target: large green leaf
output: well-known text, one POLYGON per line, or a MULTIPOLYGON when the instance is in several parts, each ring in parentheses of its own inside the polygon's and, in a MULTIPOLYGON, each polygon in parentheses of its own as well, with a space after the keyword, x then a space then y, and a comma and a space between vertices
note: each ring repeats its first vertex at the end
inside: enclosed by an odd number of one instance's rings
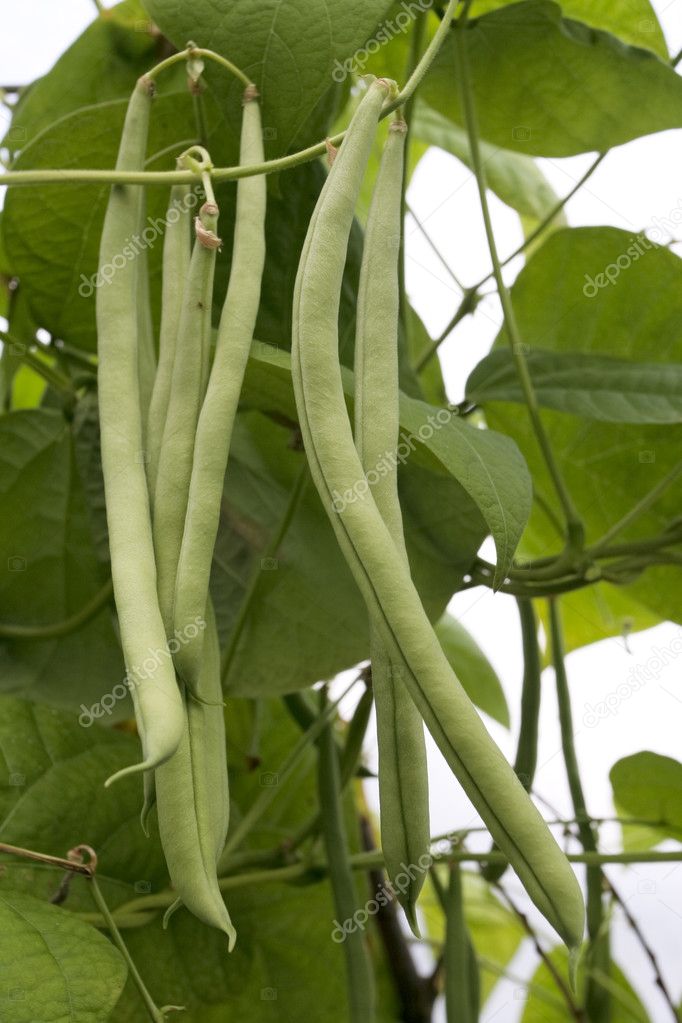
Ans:
MULTIPOLYGON (((640 259, 630 259, 616 283, 592 296, 584 277, 601 273, 632 247, 632 235, 614 228, 584 228, 556 232, 521 272, 511 292, 522 340, 530 355, 534 348, 635 360, 661 365, 682 362, 682 261, 667 249, 652 245, 640 259)), ((586 523, 588 542, 595 542, 679 463, 682 427, 581 421, 551 410, 543 411, 541 416, 568 486, 586 523)), ((584 642, 653 624, 652 614, 677 620, 682 602, 682 583, 678 569, 657 567, 617 594, 608 587, 567 595, 563 600, 578 627, 569 640, 584 642)), ((530 465, 538 502, 523 541, 524 554, 538 557, 550 554, 561 547, 561 513, 527 416, 514 404, 491 403, 485 407, 489 425, 515 438, 530 465)), ((679 515, 682 484, 678 479, 618 540, 655 536, 679 515)), ((507 347, 508 343, 502 334, 496 344, 507 347)))
MULTIPOLYGON (((587 419, 613 423, 668 424, 682 423, 682 363, 646 363, 576 352, 551 352, 534 349, 529 351, 526 359, 537 398, 541 405, 587 419)), ((479 405, 497 401, 523 403, 525 399, 511 351, 498 349, 483 359, 472 372, 466 384, 466 399, 479 405)))
MULTIPOLYGON (((4 623, 37 626, 55 624, 77 613, 106 584, 107 576, 96 558, 81 482, 77 471, 69 426, 60 413, 44 410, 10 413, 0 419, 0 531, 0 595, 4 623)), ((0 689, 71 709, 97 700, 123 679, 124 669, 109 610, 105 608, 83 629, 59 639, 35 640, 4 640, 0 645, 0 689)), ((117 707, 116 718, 126 713, 126 704, 117 707)))
MULTIPOLYGON (((611 33, 627 43, 652 50, 665 59, 669 55, 663 31, 650 0, 619 0, 615 3, 611 0, 558 0, 564 16, 611 33)), ((507 6, 519 0, 474 0, 472 15, 476 17, 501 7, 507 6)))
MULTIPOLYGON (((601 151, 640 136, 682 126, 682 81, 670 66, 650 51, 624 45, 617 37, 562 16, 561 6, 551 0, 529 0, 494 11, 469 24, 465 33, 482 135, 490 143, 533 155, 560 157, 588 151, 601 151), (647 103, 639 102, 642 95, 647 95, 647 103)), ((449 39, 439 54, 421 92, 430 104, 457 123, 462 124, 455 39, 449 39)))
MULTIPOLYGON (((261 92, 267 144, 272 153, 282 153, 324 135, 326 116, 329 112, 324 101, 336 81, 340 85, 347 76, 343 68, 343 61, 351 60, 390 7, 390 0, 348 0, 342 5, 329 4, 321 0, 297 0, 284 4, 277 0, 264 0, 256 5, 246 0, 196 0, 190 6, 178 0, 144 0, 147 9, 166 35, 181 49, 191 38, 200 45, 216 50, 234 62, 255 81, 261 92)), ((213 68, 207 68, 206 78, 226 92, 228 87, 213 68)), ((238 93, 241 86, 230 83, 231 94, 238 93)))
POLYGON ((510 724, 509 710, 503 688, 497 675, 489 661, 470 633, 451 615, 447 614, 435 625, 435 630, 448 660, 471 700, 481 709, 498 722, 508 728, 510 724))
MULTIPOLYGON (((400 402, 401 443, 398 448, 399 459, 410 466, 416 461, 452 476, 475 503, 495 540, 498 556, 497 579, 504 578, 526 523, 531 501, 531 482, 524 463, 516 448, 494 432, 473 428, 445 409, 439 409, 401 393, 400 402)), ((258 408, 286 416, 295 422, 296 414, 290 375, 290 360, 286 354, 257 343, 254 347, 245 382, 244 399, 258 408)), ((344 371, 344 388, 350 404, 353 393, 353 380, 349 371, 344 371)))
POLYGON ((0 882, 0 929, 3 946, 3 967, 0 1011, 4 1023, 33 1023, 37 1020, 56 1020, 75 1023, 105 1023, 124 986, 127 970, 121 954, 101 935, 66 911, 29 895, 9 889, 6 882, 0 882))
POLYGON ((623 826, 624 844, 628 847, 647 848, 671 837, 682 842, 682 763, 669 757, 646 751, 621 759, 611 768, 610 777, 616 805, 625 815, 639 820, 656 822, 658 826, 653 829, 641 825, 623 826))

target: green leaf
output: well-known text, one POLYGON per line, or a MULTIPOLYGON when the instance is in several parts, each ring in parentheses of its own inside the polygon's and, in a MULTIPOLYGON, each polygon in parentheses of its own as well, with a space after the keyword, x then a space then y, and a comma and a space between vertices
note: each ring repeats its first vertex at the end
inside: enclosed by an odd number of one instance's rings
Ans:
POLYGON ((510 727, 509 709, 501 682, 489 661, 470 633, 451 615, 447 614, 435 625, 435 630, 448 660, 471 700, 482 710, 505 727, 510 727))
MULTIPOLYGON (((256 82, 261 93, 268 148, 274 156, 305 145, 324 135, 329 112, 324 99, 349 77, 342 62, 350 61, 389 9, 391 0, 348 0, 342 5, 327 4, 322 0, 282 4, 277 0, 263 0, 258 5, 234 3, 229 0, 197 0, 190 6, 177 0, 144 0, 147 9, 164 33, 180 49, 191 39, 228 57, 256 82)), ((206 78, 225 94, 239 94, 240 84, 225 83, 225 74, 207 66, 206 78)))
POLYGON ((32 1023, 36 1020, 63 1020, 69 1023, 99 1023, 107 1020, 124 986, 127 969, 119 952, 99 933, 64 910, 26 894, 8 889, 4 882, 0 887, 0 929, 3 935, 3 976, 0 1009, 4 1023, 32 1023))
MULTIPOLYGON (((585 355, 636 360, 663 367, 682 362, 682 261, 669 250, 652 244, 638 260, 631 257, 614 286, 585 294, 585 275, 599 274, 632 247, 632 235, 614 228, 584 228, 556 231, 522 270, 511 292, 523 344, 530 355, 535 348, 558 353, 579 352, 585 355)), ((586 524, 588 544, 596 542, 680 462, 681 426, 588 422, 550 410, 542 411, 543 423, 569 489, 586 524)), ((678 619, 682 602, 682 581, 676 568, 651 568, 637 581, 618 590, 604 586, 567 595, 563 600, 577 627, 573 641, 586 642, 643 628, 662 618, 678 619)), ((488 425, 515 438, 530 466, 537 502, 522 545, 524 557, 543 557, 561 549, 561 513, 527 416, 516 404, 496 402, 486 409, 488 425)), ((679 515, 682 485, 678 479, 656 502, 654 506, 618 537, 618 542, 657 536, 679 515)), ((503 331, 495 346, 509 347, 503 331)))
MULTIPOLYGON (((95 555, 84 497, 76 466, 69 426, 60 413, 45 410, 12 413, 0 418, 0 594, 4 623, 38 626, 60 622, 79 611, 102 588, 107 578, 95 555)), ((3 640, 0 644, 0 691, 17 693, 57 706, 73 708, 96 701, 124 678, 124 668, 108 608, 104 608, 85 628, 57 640, 3 640)), ((117 706, 116 720, 130 711, 128 703, 117 706)))
MULTIPOLYGON (((641 136, 682 125, 682 81, 672 68, 652 52, 628 46, 609 34, 563 16, 560 6, 550 0, 527 0, 495 11, 471 23, 465 30, 482 137, 491 143, 531 155, 557 157, 607 149, 641 136), (647 97, 646 105, 638 101, 643 94, 647 97)), ((441 50, 422 88, 423 99, 459 124, 463 123, 458 89, 456 44, 451 38, 441 50)))
MULTIPOLYGON (((575 1017, 558 990, 556 980, 543 962, 537 969, 529 985, 528 998, 520 1023, 572 1023, 575 1017)), ((595 977, 610 994, 611 1002, 611 1023, 649 1023, 649 1017, 637 994, 623 972, 616 963, 611 963, 611 974, 607 977, 595 973, 595 977)), ((549 953, 549 958, 568 988, 568 954, 564 946, 556 948, 549 953)), ((583 958, 578 971, 578 1001, 583 997, 586 981, 583 958)))
POLYGON ((611 768, 610 776, 615 802, 622 814, 644 821, 649 820, 659 824, 654 828, 648 828, 642 825, 628 825, 623 828, 624 844, 638 849, 649 848, 670 837, 682 842, 682 764, 674 759, 651 752, 644 751, 622 759, 611 768))
MULTIPOLYGON (((503 149, 482 141, 481 152, 485 165, 488 185, 501 201, 517 211, 520 215, 533 221, 543 221, 558 203, 559 198, 534 160, 525 154, 503 149)), ((435 109, 422 102, 418 102, 411 123, 411 133, 414 138, 429 145, 438 147, 457 157, 463 163, 471 169, 471 159, 468 138, 465 131, 435 109)), ((562 212, 556 217, 555 225, 565 224, 565 216, 562 212)))
MULTIPOLYGON (((400 402, 401 443, 398 449, 401 463, 406 457, 410 466, 415 460, 440 472, 445 471, 457 481, 475 503, 495 540, 498 558, 497 580, 504 578, 512 561, 519 539, 525 527, 532 497, 530 478, 523 460, 513 444, 491 431, 477 429, 462 422, 449 410, 435 408, 401 393, 400 402)), ((266 411, 277 411, 295 422, 296 414, 290 377, 290 360, 286 354, 257 343, 252 351, 244 389, 244 401, 266 411)), ((353 392, 352 374, 344 370, 344 388, 350 404, 353 392)))
MULTIPOLYGON (((615 423, 635 423, 658 424, 682 422, 682 364, 664 363, 646 363, 576 352, 554 352, 532 349, 527 353, 526 360, 540 405, 587 419, 615 423)), ((494 401, 525 403, 511 351, 500 349, 493 352, 478 364, 466 382, 466 400, 482 405, 494 401)))
MULTIPOLYGON (((629 44, 652 50, 664 59, 668 59, 668 50, 663 32, 650 0, 620 0, 616 3, 611 0, 558 0, 565 17, 580 21, 592 27, 609 32, 629 44)), ((517 0, 475 0, 472 9, 472 15, 476 17, 494 10, 517 2, 517 0)))

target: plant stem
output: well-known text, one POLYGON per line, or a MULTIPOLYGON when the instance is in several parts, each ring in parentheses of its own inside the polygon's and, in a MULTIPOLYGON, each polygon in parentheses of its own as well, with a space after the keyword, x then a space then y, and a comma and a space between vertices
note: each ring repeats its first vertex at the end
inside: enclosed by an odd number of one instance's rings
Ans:
MULTIPOLYGON (((373 974, 362 928, 355 926, 346 934, 344 925, 348 921, 353 922, 355 914, 360 906, 350 861, 347 835, 342 804, 338 759, 332 724, 327 720, 318 737, 318 792, 321 809, 321 827, 337 921, 344 933, 343 948, 345 956, 349 1023, 370 1023, 374 1018, 374 987, 373 974)), ((320 714, 324 714, 327 707, 326 690, 320 693, 320 714)))
POLYGON ((110 578, 105 585, 78 612, 66 619, 53 624, 32 626, 16 624, 0 623, 0 638, 5 639, 28 640, 44 640, 60 638, 77 630, 92 620, 108 603, 113 593, 113 586, 110 578))
POLYGON ((0 853, 34 861, 49 866, 79 874, 91 878, 94 867, 89 863, 85 863, 54 856, 0 842, 0 853))
POLYGON ((90 883, 94 902, 106 923, 110 931, 113 940, 125 961, 132 979, 144 1003, 150 1018, 155 1023, 165 1023, 166 1016, 156 1005, 149 992, 132 958, 98 885, 96 878, 93 874, 90 879, 90 883))
POLYGON ((262 555, 249 580, 223 657, 221 670, 222 684, 226 685, 244 628, 247 621, 261 579, 264 563, 274 559, 289 530, 300 504, 308 478, 308 464, 304 462, 299 471, 283 514, 277 528, 271 537, 262 555))
MULTIPOLYGON (((587 810, 575 746, 571 702, 565 663, 563 634, 559 606, 557 600, 549 600, 548 605, 550 624, 552 657, 555 674, 563 755, 569 788, 581 843, 586 853, 597 853, 597 842, 587 810)), ((593 970, 602 970, 608 976, 610 972, 610 957, 608 929, 605 921, 602 895, 604 884, 602 869, 598 866, 587 867, 587 923, 589 940, 588 957, 589 968, 587 977, 586 1008, 590 1019, 607 1023, 611 1013, 609 992, 594 977, 593 970)))
POLYGON ((221 55, 212 50, 197 47, 190 43, 187 48, 166 58, 146 73, 146 77, 155 80, 159 75, 178 63, 189 60, 204 59, 209 60, 221 66, 237 79, 246 87, 252 84, 248 77, 233 63, 221 55))
POLYGON ((534 388, 527 365, 520 334, 510 293, 505 283, 498 253, 488 201, 486 176, 480 148, 476 111, 469 67, 467 46, 464 37, 466 19, 459 19, 455 27, 455 35, 457 46, 463 108, 470 147, 473 169, 476 177, 486 234, 509 342, 535 435, 564 514, 566 529, 567 549, 573 552, 581 551, 584 543, 584 527, 574 506, 573 501, 564 481, 542 421, 534 388))
POLYGON ((479 302, 479 297, 474 289, 465 289, 463 296, 457 309, 448 324, 438 337, 427 347, 414 364, 413 368, 415 372, 421 373, 443 343, 457 326, 463 320, 469 315, 474 313, 479 302))
POLYGON ((406 211, 414 221, 419 232, 456 286, 463 292, 467 290, 465 286, 461 283, 443 255, 438 248, 410 204, 406 202, 406 211))
POLYGON ((26 365, 40 376, 58 393, 62 394, 72 402, 76 399, 77 393, 68 377, 52 366, 43 361, 38 355, 30 350, 32 346, 20 342, 4 331, 0 329, 0 341, 5 345, 10 345, 12 355, 26 365))

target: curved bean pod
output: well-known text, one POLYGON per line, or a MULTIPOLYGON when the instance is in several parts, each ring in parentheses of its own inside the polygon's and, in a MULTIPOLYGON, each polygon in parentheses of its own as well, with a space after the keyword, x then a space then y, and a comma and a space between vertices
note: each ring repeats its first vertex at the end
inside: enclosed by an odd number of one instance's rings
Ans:
POLYGON ((346 249, 357 199, 387 87, 380 81, 374 83, 361 103, 323 189, 303 249, 294 296, 292 352, 292 374, 301 430, 313 478, 343 551, 386 648, 439 748, 498 844, 516 870, 534 903, 570 946, 579 944, 584 930, 584 905, 578 883, 563 853, 496 744, 492 740, 447 661, 425 613, 409 572, 370 493, 334 512, 336 494, 354 490, 365 475, 356 451, 345 404, 338 355, 338 312, 346 249))
MULTIPOLYGON (((157 562, 159 602, 168 635, 173 632, 173 606, 176 577, 186 513, 197 424, 203 398, 202 388, 205 354, 210 339, 212 294, 217 249, 213 243, 218 217, 218 207, 211 203, 205 203, 195 223, 196 238, 182 304, 167 412, 159 458, 154 503, 154 542, 157 562)), ((179 623, 178 635, 182 635, 187 623, 205 612, 206 599, 190 618, 179 623)))
POLYGON ((150 497, 152 501, 155 493, 160 451, 169 402, 179 323, 181 319, 184 290, 189 274, 191 249, 190 240, 191 217, 189 201, 190 188, 187 184, 172 187, 166 222, 167 226, 164 238, 163 260, 162 305, 158 366, 149 407, 147 430, 148 476, 150 497), (172 211, 177 211, 177 217, 171 217, 172 211))
MULTIPOLYGON (((254 331, 260 301, 261 281, 265 258, 265 222, 267 187, 264 175, 240 179, 238 183, 233 256, 228 289, 221 317, 213 365, 197 428, 189 496, 177 572, 174 615, 176 630, 203 612, 207 599, 211 566, 218 526, 224 481, 234 420, 254 331)), ((255 87, 245 89, 240 156, 241 163, 258 163, 263 161, 263 143, 260 110, 255 87)), ((180 650, 175 660, 179 674, 191 687, 199 669, 203 636, 199 636, 180 650)))
MULTIPOLYGON (((398 496, 396 450, 399 436, 398 383, 399 268, 402 208, 401 202, 406 126, 402 119, 391 123, 375 186, 366 230, 358 296, 355 353, 355 442, 365 473, 374 475, 372 494, 398 550, 407 564, 401 509, 398 496)), ((393 665, 372 622, 370 626, 370 653, 377 718, 382 847, 389 879, 394 880, 408 865, 419 865, 422 857, 428 857, 430 842, 427 759, 422 719, 401 678, 394 676, 393 665)), ((416 903, 426 873, 409 871, 410 886, 398 888, 398 897, 417 937, 416 903)))
MULTIPOLYGON (((132 680, 131 689, 143 750, 143 762, 118 772, 106 784, 123 775, 155 767, 173 755, 183 732, 184 715, 157 597, 155 564, 143 450, 138 367, 138 330, 137 301, 139 290, 137 260, 132 260, 119 270, 109 284, 98 289, 96 301, 99 360, 99 403, 102 455, 113 584, 125 661, 132 680), (151 672, 143 668, 150 658, 154 663, 151 672)), ((100 247, 100 264, 108 263, 122 250, 137 227, 140 206, 136 186, 113 186, 107 208, 100 247)), ((117 162, 118 170, 143 169, 153 86, 145 76, 138 81, 128 107, 117 162)))

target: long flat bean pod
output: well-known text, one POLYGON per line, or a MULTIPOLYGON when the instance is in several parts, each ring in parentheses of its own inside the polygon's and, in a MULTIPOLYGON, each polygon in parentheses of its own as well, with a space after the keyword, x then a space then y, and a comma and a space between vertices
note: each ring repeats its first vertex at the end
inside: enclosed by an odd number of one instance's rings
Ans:
MULTIPOLYGON (((154 540, 157 562, 159 599, 166 628, 170 636, 173 629, 173 604, 177 570, 186 514, 196 430, 203 398, 203 384, 205 353, 210 338, 213 285, 217 248, 215 244, 218 210, 214 203, 205 203, 195 223, 196 235, 181 311, 167 412, 159 458, 154 504, 154 540)), ((178 635, 182 636, 188 623, 204 613, 206 602, 205 598, 192 618, 179 622, 178 635)))
MULTIPOLYGON (((138 320, 138 367, 140 402, 143 413, 142 420, 142 435, 146 458, 148 463, 147 436, 147 421, 143 411, 149 408, 153 390, 157 367, 150 290, 148 252, 145 246, 135 257, 138 264, 138 296, 137 300, 138 320)), ((146 220, 146 195, 142 189, 139 198, 139 208, 137 233, 142 235, 146 220)))
MULTIPOLYGON (((402 209, 402 187, 406 125, 401 119, 391 123, 375 186, 366 229, 358 297, 355 354, 355 442, 364 470, 371 482, 374 499, 402 557, 407 561, 398 491, 396 452, 399 438, 398 373, 399 273, 402 209)), ((422 718, 385 649, 375 625, 370 622, 370 653, 377 718, 382 847, 390 880, 428 855, 430 842, 427 759, 422 718)), ((423 870, 409 871, 410 885, 396 889, 413 931, 418 934, 415 905, 425 877, 423 870)))
POLYGON ((160 451, 169 402, 179 323, 181 318, 184 289, 189 275, 191 249, 190 240, 191 217, 190 188, 187 184, 172 187, 166 221, 163 255, 162 302, 158 365, 149 407, 147 430, 148 477, 150 497, 152 501, 155 491, 160 451))
POLYGON ((322 191, 302 253, 294 296, 292 351, 292 373, 300 424, 312 475, 342 549, 389 655, 404 674, 404 682, 443 755, 540 910, 571 947, 581 942, 584 926, 584 905, 578 884, 567 860, 501 752, 491 738, 446 659, 426 615, 407 568, 370 492, 362 499, 345 503, 340 513, 333 510, 338 493, 354 492, 365 473, 356 451, 344 399, 338 355, 338 315, 345 256, 356 203, 387 87, 376 81, 362 101, 322 191))
MULTIPOLYGON (((152 768, 170 757, 178 746, 183 730, 184 715, 157 596, 155 563, 143 449, 138 367, 138 326, 137 301, 139 290, 137 260, 127 261, 110 282, 98 289, 96 301, 99 355, 99 404, 103 467, 113 584, 125 661, 133 683, 131 688, 143 750, 143 762, 126 769, 117 775, 152 768)), ((139 211, 138 186, 114 186, 111 192, 101 239, 100 264, 108 263, 121 253, 137 226, 139 211)), ((153 86, 144 76, 137 84, 129 103, 116 166, 120 170, 137 170, 143 168, 153 86)))
POLYGON ((478 966, 465 917, 462 878, 461 870, 459 864, 453 864, 450 869, 450 880, 446 897, 446 931, 443 958, 445 974, 446 1023, 477 1023, 479 1016, 479 983, 478 966))
MULTIPOLYGON (((178 565, 175 595, 175 625, 177 629, 203 611, 207 598, 212 558, 218 527, 223 487, 234 420, 258 313, 265 254, 265 222, 267 187, 264 175, 240 179, 238 186, 232 264, 228 289, 219 326, 215 355, 206 394, 198 421, 187 511, 178 565)), ((252 85, 245 89, 240 156, 241 163, 258 163, 263 161, 263 140, 258 93, 252 85)), ((183 646, 176 659, 177 670, 191 685, 200 665, 202 640, 201 636, 183 646)))

